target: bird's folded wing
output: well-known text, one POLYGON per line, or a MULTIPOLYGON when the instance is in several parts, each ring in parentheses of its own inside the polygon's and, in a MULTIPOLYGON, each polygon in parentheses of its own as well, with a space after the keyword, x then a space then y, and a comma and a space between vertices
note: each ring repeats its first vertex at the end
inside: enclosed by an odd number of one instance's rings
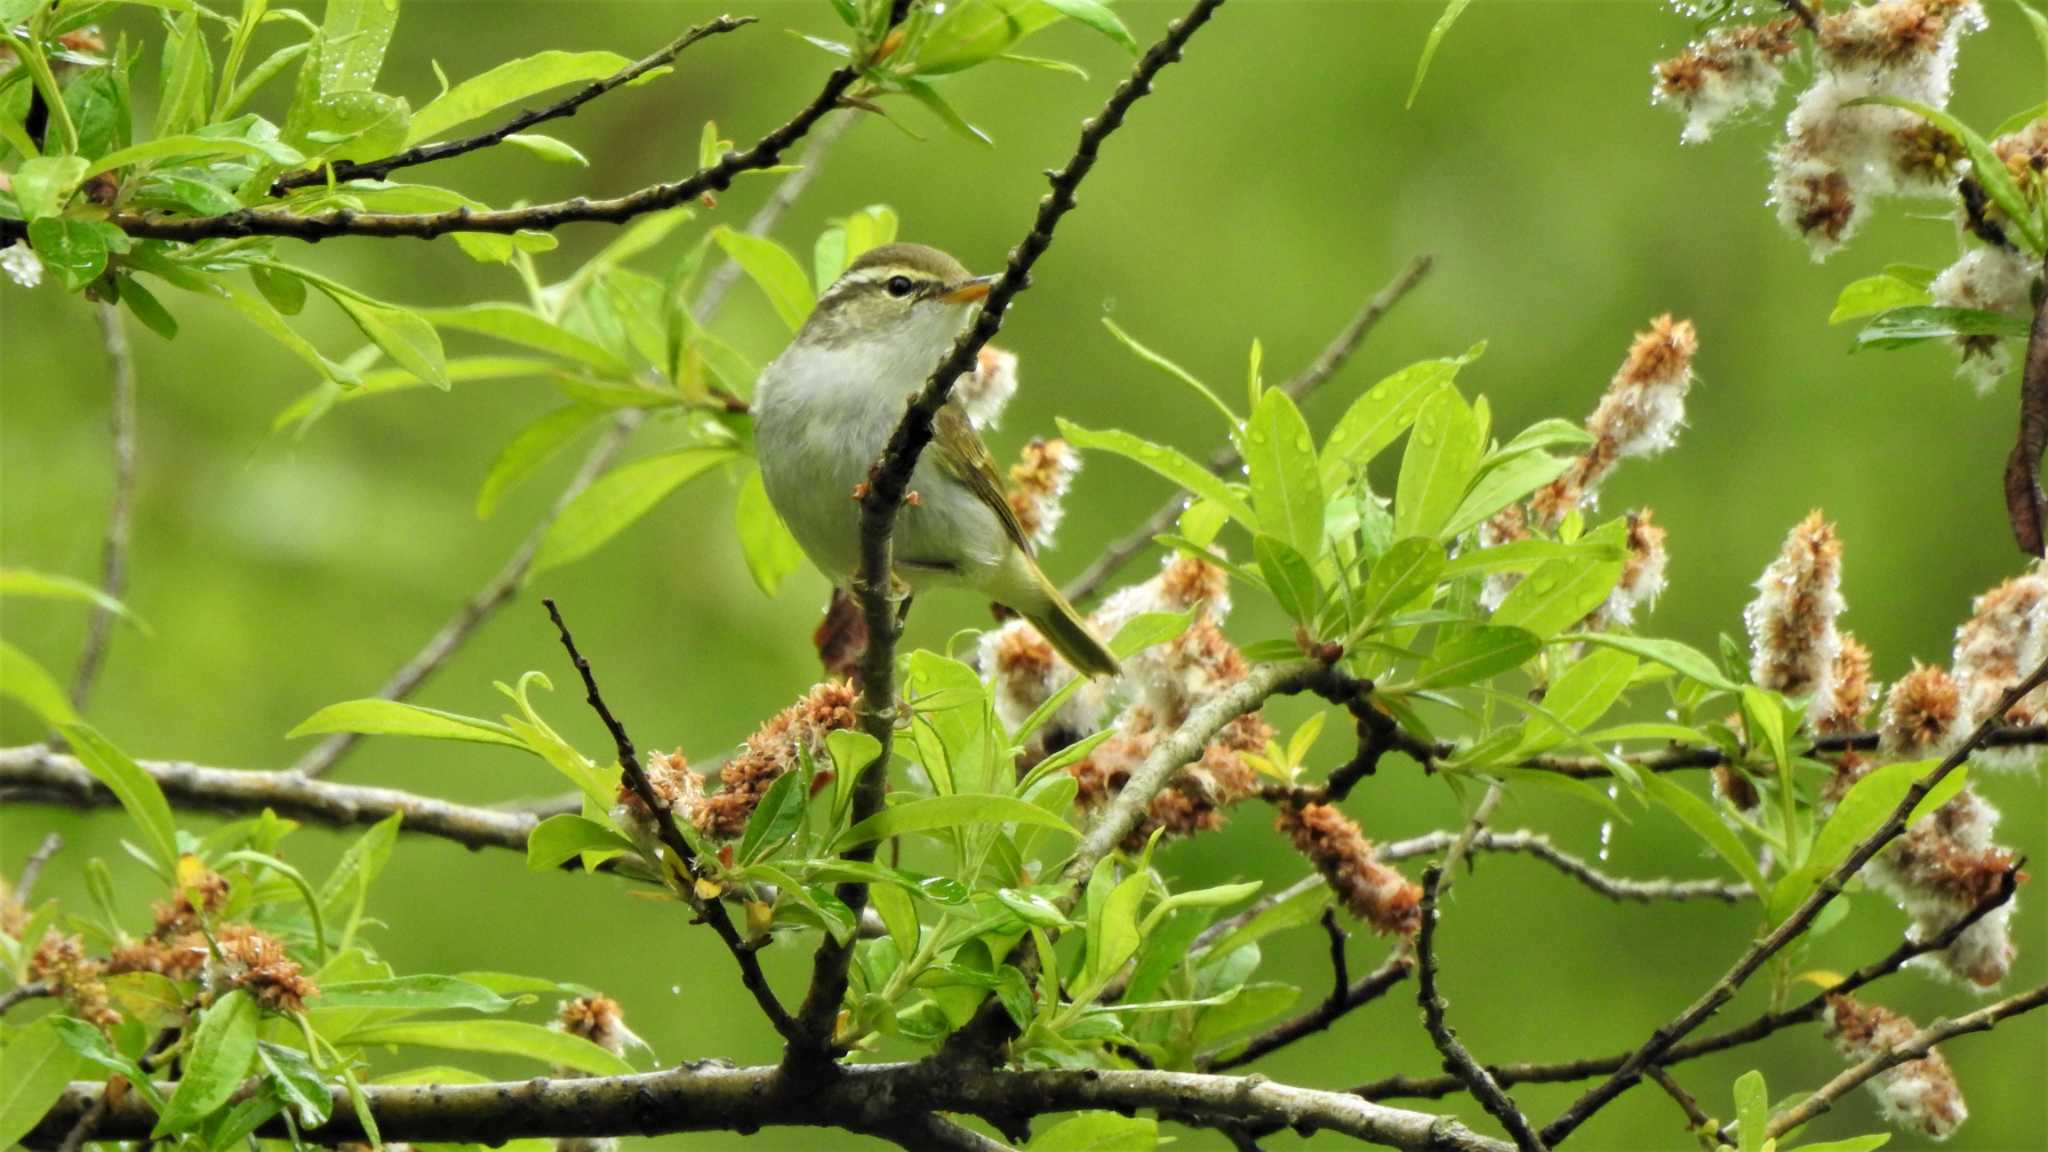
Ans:
POLYGON ((948 476, 964 484, 975 497, 995 512, 1011 540, 1029 556, 1033 550, 1029 538, 1007 498, 997 465, 979 435, 974 429, 963 405, 954 399, 942 407, 935 418, 933 452, 938 467, 948 476))

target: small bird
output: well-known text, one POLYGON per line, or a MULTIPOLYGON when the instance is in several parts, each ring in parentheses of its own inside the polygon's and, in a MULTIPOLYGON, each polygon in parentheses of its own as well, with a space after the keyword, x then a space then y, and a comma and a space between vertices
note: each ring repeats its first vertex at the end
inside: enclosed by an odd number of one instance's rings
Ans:
MULTIPOLYGON (((859 514, 855 496, 904 413, 906 398, 919 390, 997 278, 972 276, 953 256, 923 245, 893 244, 866 251, 827 289, 789 347, 763 370, 753 405, 758 461, 768 496, 809 558, 834 582, 849 583, 859 567, 859 514)), ((1025 532, 1006 498, 996 465, 957 397, 937 413, 933 440, 919 459, 893 535, 895 576, 914 592, 935 585, 977 590, 1027 618, 1074 667, 1089 676, 1114 675, 1119 667, 1113 654, 1040 570, 1025 532)))

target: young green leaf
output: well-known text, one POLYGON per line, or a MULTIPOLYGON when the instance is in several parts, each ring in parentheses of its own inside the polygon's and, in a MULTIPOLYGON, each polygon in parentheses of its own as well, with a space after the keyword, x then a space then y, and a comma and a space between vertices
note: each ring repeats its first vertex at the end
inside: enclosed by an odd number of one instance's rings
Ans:
POLYGON ((1101 0, 1042 0, 1045 4, 1061 14, 1103 34, 1135 54, 1140 50, 1137 42, 1115 13, 1101 0))
POLYGON ((1624 651, 1669 668, 1683 676, 1709 688, 1724 691, 1739 691, 1739 686, 1725 675, 1710 657, 1695 648, 1678 641, 1600 633, 1573 633, 1563 638, 1575 642, 1586 642, 1624 651))
POLYGON ((1061 418, 1056 421, 1063 437, 1080 449, 1105 451, 1134 461, 1187 490, 1223 508, 1239 523, 1255 529, 1259 524, 1250 506, 1224 481, 1178 450, 1154 443, 1120 430, 1088 430, 1061 418))
POLYGON ((1900 308, 1924 306, 1930 303, 1931 297, 1924 284, 1916 284, 1887 273, 1854 280, 1841 290, 1828 320, 1831 325, 1878 314, 1900 308))
POLYGON ((1434 588, 1446 565, 1444 547, 1435 538, 1410 537, 1391 544, 1373 565, 1359 607, 1368 626, 1379 625, 1413 605, 1427 592, 1434 588))
POLYGON ((738 454, 730 447, 714 446, 686 448, 645 459, 612 471, 587 488, 561 511, 547 532, 536 555, 533 572, 537 574, 588 555, 637 520, 677 487, 738 454))
POLYGON ((1312 436, 1295 403, 1283 389, 1265 391, 1245 430, 1244 451, 1254 503, 1262 532, 1290 546, 1312 564, 1323 551, 1324 498, 1312 436))
POLYGON ((567 330, 526 309, 508 304, 480 304, 463 307, 419 310, 419 314, 438 328, 472 332, 576 361, 606 376, 629 377, 632 371, 621 358, 602 346, 567 330))
MULTIPOLYGON (((1625 568, 1625 560, 1592 560, 1583 557, 1552 560, 1537 567, 1513 589, 1491 617, 1493 624, 1523 627, 1547 640, 1580 621, 1606 600, 1625 568)), ((1585 539, 1618 545, 1626 538, 1627 524, 1618 519, 1589 534, 1585 539)))
POLYGON ((613 853, 632 853, 635 845, 612 829, 587 818, 572 814, 559 814, 542 821, 529 835, 527 846, 527 864, 532 871, 544 871, 557 868, 567 861, 588 852, 613 853))
POLYGON ((615 53, 600 51, 575 52, 551 50, 504 63, 460 83, 419 109, 413 116, 405 143, 411 145, 438 137, 453 128, 505 106, 524 101, 537 94, 562 85, 603 79, 627 67, 632 62, 615 53))
POLYGON ((1431 394, 1415 417, 1415 425, 1405 451, 1395 494, 1394 531, 1397 536, 1438 536, 1461 501, 1483 452, 1482 431, 1473 412, 1454 388, 1442 387, 1431 394))
POLYGON ((203 1011, 183 1061, 177 1087, 151 1134, 156 1139, 191 1129, 229 1101, 254 1062, 258 1038, 259 1006, 246 990, 234 989, 217 999, 203 1011))
POLYGON ((335 1042, 353 1047, 388 1045, 420 1047, 518 1056, 595 1075, 625 1075, 633 1070, 627 1062, 591 1041, 534 1024, 505 1020, 454 1020, 375 1025, 350 1032, 335 1042))
POLYGON ((1439 643, 1407 688, 1416 691, 1474 684, 1518 667, 1534 657, 1541 649, 1541 643, 1535 634, 1523 628, 1483 625, 1456 633, 1439 643))
POLYGON ((1753 856, 1710 804, 1657 772, 1642 773, 1642 781, 1646 794, 1669 809, 1724 859, 1761 899, 1769 890, 1753 856))
POLYGON ((1739 1152, 1764 1152, 1765 1133, 1770 1115, 1770 1102, 1764 1077, 1760 1071, 1752 1070, 1739 1077, 1734 1086, 1739 1152))
POLYGON ((46 1017, 26 1027, 11 1030, 4 1048, 0 1048, 0 1064, 6 1068, 6 1075, 0 1078, 0 1147, 10 1147, 26 1135, 60 1098, 72 1077, 82 1069, 86 1061, 64 1040, 56 1020, 46 1017))
POLYGON ((1115 338, 1142 361, 1187 386, 1221 414, 1227 427, 1234 435, 1238 425, 1237 417, 1209 387, 1182 366, 1140 342, 1109 318, 1104 317, 1102 323, 1115 338))
POLYGON ((450 1010, 464 1010, 491 1013, 503 1012, 515 1006, 517 1002, 502 997, 490 989, 469 981, 444 975, 412 975, 378 980, 340 982, 324 985, 313 1004, 320 1008, 391 1009, 416 1012, 450 1010))
POLYGON ((712 238, 764 293, 778 315, 792 332, 797 330, 815 306, 816 300, 807 276, 796 258, 773 240, 724 227, 712 231, 712 238))
POLYGON ((1015 824, 1042 827, 1074 834, 1074 830, 1065 820, 1036 805, 1010 796, 965 793, 916 799, 893 806, 853 826, 839 837, 833 851, 916 832, 931 832, 973 825, 1015 824))
POLYGON ((383 698, 366 698, 327 705, 286 734, 289 740, 308 735, 344 732, 372 735, 389 735, 483 743, 522 748, 526 746, 502 724, 383 698))
POLYGON ((778 593, 784 579, 803 565, 804 553, 766 494, 761 472, 755 468, 741 483, 735 509, 735 524, 749 571, 761 591, 772 597, 778 593))
POLYGON ((175 826, 170 806, 154 778, 99 732, 82 722, 62 726, 60 730, 76 755, 92 775, 111 790, 141 831, 144 844, 158 863, 168 872, 175 870, 179 856, 175 826))
POLYGON ((1554 679, 1543 701, 1549 715, 1534 715, 1528 720, 1517 755, 1528 756, 1547 750, 1578 736, 1603 717, 1630 683, 1640 662, 1635 656, 1612 648, 1588 652, 1554 679))
POLYGON ((479 519, 489 519, 505 495, 562 450, 582 432, 605 417, 608 411, 595 405, 574 404, 547 413, 522 428, 498 455, 478 493, 476 511, 479 519))
POLYGON ((1254 551, 1257 562, 1270 590, 1284 611, 1297 622, 1305 624, 1313 619, 1320 606, 1321 594, 1312 565, 1293 546, 1262 533, 1254 537, 1254 551))
POLYGON ((1414 421, 1423 404, 1440 389, 1452 384, 1461 368, 1481 355, 1485 347, 1482 342, 1460 357, 1428 360, 1412 364, 1378 382, 1353 402, 1336 425, 1322 449, 1321 466, 1325 488, 1334 489, 1353 472, 1362 472, 1380 452, 1393 443, 1414 421))
POLYGON ((515 133, 505 136, 504 142, 524 150, 547 162, 587 168, 590 162, 577 148, 555 137, 536 133, 515 133))
POLYGON ((1539 451, 1526 451, 1481 474, 1441 530, 1441 536, 1452 538, 1481 523, 1508 505, 1522 499, 1555 479, 1573 465, 1571 460, 1539 451))
POLYGON ((64 691, 40 664, 4 640, 0 640, 0 696, 13 698, 48 723, 57 726, 78 723, 79 719, 64 691))
POLYGON ((1415 75, 1404 106, 1412 108, 1422 86, 1425 77, 1444 38, 1472 0, 1449 0, 1444 10, 1430 32, 1418 61, 1415 75))

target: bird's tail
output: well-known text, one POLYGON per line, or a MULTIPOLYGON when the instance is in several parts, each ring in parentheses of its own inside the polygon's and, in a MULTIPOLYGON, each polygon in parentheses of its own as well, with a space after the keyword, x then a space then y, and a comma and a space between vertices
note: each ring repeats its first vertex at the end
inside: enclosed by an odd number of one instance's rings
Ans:
POLYGON ((1115 676, 1120 670, 1119 661, 1086 621, 1032 563, 1031 568, 1035 586, 1026 602, 1011 605, 1029 620, 1046 638, 1065 660, 1085 676, 1096 677, 1115 676))

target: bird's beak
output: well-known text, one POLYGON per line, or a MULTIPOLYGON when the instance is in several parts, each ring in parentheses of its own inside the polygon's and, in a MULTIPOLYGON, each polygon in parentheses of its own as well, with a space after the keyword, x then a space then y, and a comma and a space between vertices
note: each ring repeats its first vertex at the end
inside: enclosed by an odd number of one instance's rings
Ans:
POLYGON ((959 304, 966 304, 980 301, 986 298, 999 277, 995 275, 987 275, 966 280, 950 286, 938 294, 938 299, 948 303, 959 304))

